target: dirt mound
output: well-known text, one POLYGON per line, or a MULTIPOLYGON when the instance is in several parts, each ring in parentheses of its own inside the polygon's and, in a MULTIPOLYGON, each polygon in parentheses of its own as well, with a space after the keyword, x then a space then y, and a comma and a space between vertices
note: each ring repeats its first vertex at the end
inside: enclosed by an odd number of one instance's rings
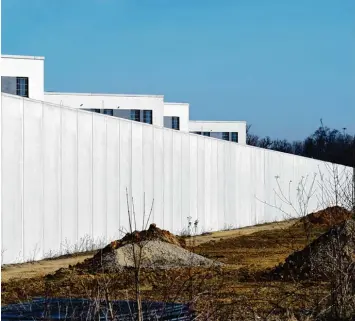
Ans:
POLYGON ((352 217, 352 213, 344 208, 337 206, 333 206, 307 215, 301 219, 299 223, 309 223, 313 225, 329 227, 329 228, 342 223, 346 220, 350 219, 352 217))
POLYGON ((160 229, 154 224, 151 224, 148 230, 140 231, 136 231, 132 233, 128 233, 120 240, 113 241, 91 258, 86 260, 82 263, 76 265, 76 269, 87 270, 91 272, 111 272, 120 271, 124 268, 131 268, 135 266, 135 261, 140 261, 140 266, 144 268, 167 268, 193 266, 210 266, 215 262, 204 257, 193 253, 185 249, 186 244, 184 239, 174 235, 168 231, 160 229))
POLYGON ((135 231, 131 233, 127 233, 121 240, 116 240, 112 242, 108 245, 102 250, 104 252, 108 250, 117 249, 127 244, 138 243, 146 241, 157 240, 180 246, 184 248, 187 246, 184 239, 169 232, 169 231, 158 228, 155 224, 151 224, 147 230, 139 231, 135 231))
POLYGON ((327 232, 323 234, 302 250, 295 252, 286 258, 285 263, 278 266, 273 269, 267 274, 268 278, 275 279, 283 279, 287 280, 292 279, 304 280, 308 279, 321 280, 329 280, 329 278, 335 270, 339 270, 339 264, 345 267, 355 264, 355 221, 350 219, 337 226, 333 227, 327 232))

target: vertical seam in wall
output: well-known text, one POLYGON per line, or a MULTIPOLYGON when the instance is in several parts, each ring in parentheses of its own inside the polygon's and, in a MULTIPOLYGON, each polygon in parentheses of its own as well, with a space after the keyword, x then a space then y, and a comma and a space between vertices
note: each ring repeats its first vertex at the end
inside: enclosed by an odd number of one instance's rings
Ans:
POLYGON ((21 224, 22 244, 22 250, 21 248, 22 254, 22 258, 24 259, 25 242, 24 223, 24 203, 25 199, 24 196, 25 172, 25 137, 24 133, 25 127, 25 120, 24 103, 24 99, 22 99, 22 192, 22 206, 21 213, 22 211, 21 224))
MULTIPOLYGON (((152 179, 153 177, 152 184, 153 191, 152 196, 153 194, 152 203, 152 223, 156 222, 155 221, 155 213, 154 209, 155 205, 154 203, 155 193, 155 177, 154 173, 155 163, 155 134, 154 127, 152 127, 152 137, 153 141, 152 143, 153 151, 152 168, 152 179)), ((150 206, 149 209, 150 211, 150 206)))
POLYGON ((63 109, 61 107, 60 112, 60 177, 59 175, 60 179, 60 251, 62 254, 63 239, 62 241, 63 233, 63 224, 62 219, 63 221, 62 212, 63 212, 62 207, 63 203, 62 198, 62 182, 63 166, 62 143, 63 128, 62 124, 62 120, 63 116, 62 115, 62 111, 63 109))
MULTIPOLYGON (((203 192, 203 202, 202 215, 201 220, 203 217, 203 224, 205 225, 206 223, 206 195, 205 191, 206 181, 206 138, 207 137, 203 136, 203 173, 202 181, 203 187, 202 194, 203 192)), ((202 227, 201 228, 205 229, 205 226, 200 226, 202 227)))
POLYGON ((92 129, 91 146, 92 150, 91 151, 91 233, 93 241, 94 239, 94 113, 92 113, 91 117, 92 129))
POLYGON ((189 144, 188 145, 188 160, 189 164, 188 169, 188 183, 189 189, 187 194, 188 198, 188 217, 191 217, 191 203, 190 205, 191 199, 190 195, 191 193, 191 162, 190 155, 191 141, 190 136, 186 136, 188 137, 189 144))
POLYGON ((171 216, 172 220, 171 225, 171 230, 174 231, 174 184, 175 186, 174 181, 174 133, 172 129, 171 133, 172 133, 171 137, 172 137, 171 149, 171 153, 172 159, 170 163, 171 165, 171 175, 172 181, 171 188, 170 193, 171 191, 171 211, 172 215, 171 216))
POLYGON ((107 243, 108 237, 108 157, 107 132, 107 124, 108 118, 107 116, 103 119, 105 119, 105 185, 104 183, 105 189, 105 211, 106 215, 105 228, 105 240, 107 243))
MULTIPOLYGON (((217 183, 216 202, 216 208, 218 214, 220 208, 219 201, 220 200, 219 193, 220 192, 219 185, 219 159, 218 155, 219 145, 217 142, 216 146, 217 145, 216 161, 217 173, 216 178, 217 183)), ((220 217, 219 214, 218 217, 220 217)), ((223 220, 224 222, 224 217, 223 220)), ((219 226, 218 227, 219 229, 219 226)))
MULTIPOLYGON (((145 173, 144 168, 145 170, 144 161, 144 143, 143 141, 144 137, 143 133, 144 131, 144 127, 145 126, 141 125, 142 132, 141 137, 141 141, 142 165, 142 185, 143 195, 139 196, 143 199, 142 205, 143 211, 142 230, 146 229, 145 228, 145 223, 144 221, 146 213, 145 202, 146 195, 145 194, 145 173)), ((144 119, 144 111, 143 113, 143 121, 144 119)))
MULTIPOLYGON (((120 166, 121 164, 120 159, 121 151, 120 153, 121 143, 121 123, 119 119, 117 119, 117 126, 118 140, 117 157, 118 175, 117 188, 118 193, 117 197, 118 205, 117 203, 118 225, 118 230, 119 232, 121 228, 121 210, 120 206, 121 200, 120 185, 121 177, 121 170, 120 166)), ((120 238, 120 231, 117 237, 120 238)))
POLYGON ((44 194, 45 190, 44 181, 44 172, 45 174, 44 167, 44 132, 43 128, 44 124, 44 102, 42 102, 41 107, 42 107, 41 112, 41 162, 41 166, 42 172, 41 170, 42 190, 42 240, 42 253, 41 257, 43 257, 45 253, 44 254, 45 240, 45 207, 44 194))
MULTIPOLYGON (((183 135, 181 136, 180 145, 180 227, 182 231, 183 225, 182 219, 183 207, 183 146, 183 137, 186 137, 183 135)), ((178 232, 177 230, 176 232, 178 232)))
POLYGON ((162 159, 163 165, 162 163, 163 174, 161 179, 162 183, 162 204, 162 218, 163 228, 165 228, 165 195, 164 191, 165 179, 165 143, 164 139, 165 135, 164 133, 164 129, 160 132, 162 132, 162 159))
POLYGON ((199 168, 199 164, 198 160, 199 150, 199 137, 197 137, 196 143, 197 141, 196 156, 196 190, 196 219, 198 219, 199 200, 199 183, 198 185, 199 179, 198 181, 199 175, 198 176, 199 168))
POLYGON ((76 240, 78 243, 79 239, 79 112, 77 109, 76 114, 76 162, 76 240))
POLYGON ((131 138, 130 147, 130 186, 128 196, 130 198, 128 202, 128 206, 132 209, 132 213, 130 214, 134 215, 136 213, 133 213, 133 192, 132 181, 133 163, 132 165, 133 159, 133 122, 131 121, 130 123, 131 127, 131 131, 130 140, 131 138), (132 204, 130 203, 131 201, 132 203, 132 204))

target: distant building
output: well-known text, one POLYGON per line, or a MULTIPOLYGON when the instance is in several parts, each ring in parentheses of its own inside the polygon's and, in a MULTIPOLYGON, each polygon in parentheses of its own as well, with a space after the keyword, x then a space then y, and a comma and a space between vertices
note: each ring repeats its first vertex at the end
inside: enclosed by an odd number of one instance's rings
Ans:
POLYGON ((205 136, 217 138, 238 143, 242 144, 246 144, 246 121, 189 121, 189 132, 205 136))
POLYGON ((2 55, 1 64, 1 92, 30 98, 43 101, 44 99, 44 57, 30 56, 2 55))
POLYGON ((180 103, 164 102, 164 95, 143 95, 121 94, 83 93, 44 92, 44 57, 30 56, 2 55, 2 62, 1 91, 6 93, 57 104, 69 107, 82 109, 115 117, 118 117, 154 125, 221 139, 242 144, 246 144, 246 122, 242 121, 189 121, 189 103, 180 103))
POLYGON ((171 128, 171 129, 180 130, 185 132, 189 132, 189 104, 187 103, 173 103, 165 102, 164 105, 164 127, 171 128))
POLYGON ((118 94, 105 94, 83 93, 67 93, 45 92, 44 97, 45 101, 69 107, 83 109, 94 112, 127 119, 134 121, 142 122, 163 127, 164 125, 164 95, 140 95, 118 94))

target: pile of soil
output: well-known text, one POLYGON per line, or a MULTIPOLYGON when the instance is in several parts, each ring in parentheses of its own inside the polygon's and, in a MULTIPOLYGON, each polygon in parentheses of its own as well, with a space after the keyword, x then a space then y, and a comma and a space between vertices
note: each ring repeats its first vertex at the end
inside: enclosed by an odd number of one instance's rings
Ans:
POLYGON ((102 250, 103 252, 107 251, 111 251, 113 249, 117 249, 127 244, 146 242, 145 241, 157 240, 180 246, 184 248, 186 247, 186 243, 184 238, 175 235, 166 230, 161 229, 156 226, 156 224, 151 224, 147 230, 139 231, 135 231, 131 233, 127 233, 121 240, 116 240, 112 242, 103 249, 102 250))
MULTIPOLYGON (((140 267, 145 268, 159 268, 163 269, 184 267, 191 266, 212 266, 215 262, 202 256, 193 253, 187 250, 185 240, 182 238, 174 235, 166 230, 159 229, 155 224, 151 224, 148 230, 138 231, 131 233, 127 233, 122 239, 114 241, 101 250, 91 258, 86 260, 82 263, 77 264, 75 268, 79 270, 86 270, 90 272, 112 272, 121 271, 125 268, 134 268, 140 259, 140 267)), ((219 266, 221 263, 217 263, 219 266)))
POLYGON ((311 224, 317 226, 327 227, 329 228, 340 224, 352 217, 352 213, 346 209, 342 207, 338 206, 333 206, 307 215, 301 219, 299 223, 305 224, 311 224))
MULTIPOLYGON (((333 227, 323 234, 302 250, 293 253, 285 259, 285 263, 278 266, 265 274, 268 279, 301 280, 328 280, 335 273, 343 273, 338 269, 347 268, 351 265, 355 267, 355 221, 351 219, 333 227)), ((355 272, 355 268, 353 270, 355 274, 355 272)))

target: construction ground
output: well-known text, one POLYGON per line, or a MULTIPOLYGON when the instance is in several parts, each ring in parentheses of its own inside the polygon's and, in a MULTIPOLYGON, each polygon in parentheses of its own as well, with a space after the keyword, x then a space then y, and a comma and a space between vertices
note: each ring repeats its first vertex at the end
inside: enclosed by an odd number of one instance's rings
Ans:
MULTIPOLYGON (((307 320, 327 295, 329 283, 325 280, 284 278, 281 274, 275 277, 278 267, 282 266, 289 256, 302 250, 313 241, 334 227, 351 220, 351 214, 342 209, 331 208, 309 216, 306 223, 304 219, 296 219, 231 230, 222 231, 193 236, 176 237, 166 231, 151 226, 154 237, 149 234, 132 233, 128 238, 110 244, 101 251, 78 254, 39 261, 39 262, 2 266, 2 305, 21 302, 37 297, 56 297, 85 298, 100 297, 112 300, 125 299, 134 299, 136 293, 135 262, 125 257, 122 261, 122 249, 129 244, 144 240, 169 247, 169 257, 175 255, 174 248, 179 250, 178 262, 183 262, 187 253, 192 253, 195 257, 189 256, 191 261, 200 263, 180 265, 175 261, 168 266, 162 257, 158 261, 151 252, 148 263, 140 268, 139 289, 143 300, 154 300, 170 302, 194 302, 194 308, 201 313, 216 314, 209 320, 254 320, 258 319, 271 320, 307 320), (118 271, 109 269, 117 263, 120 262, 118 271), (101 258, 99 266, 96 258, 101 258)), ((148 243, 147 247, 154 243, 148 243)))

